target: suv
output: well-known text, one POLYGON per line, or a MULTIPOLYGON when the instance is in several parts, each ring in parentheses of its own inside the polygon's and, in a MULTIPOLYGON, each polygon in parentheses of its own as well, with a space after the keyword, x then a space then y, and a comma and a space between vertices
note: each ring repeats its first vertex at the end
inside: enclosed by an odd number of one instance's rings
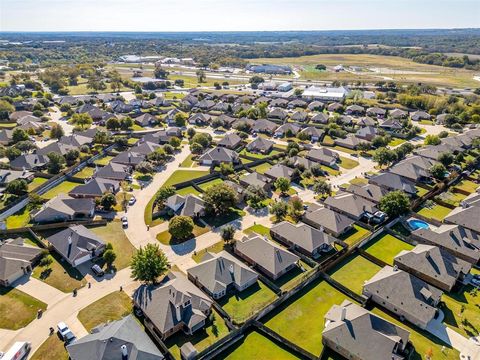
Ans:
POLYGON ((91 268, 92 271, 98 276, 103 276, 104 274, 104 272, 98 264, 94 264, 91 268))
POLYGON ((76 338, 75 336, 69 328, 64 322, 61 322, 57 324, 58 334, 59 332, 60 336, 65 343, 68 344, 76 340, 76 338))

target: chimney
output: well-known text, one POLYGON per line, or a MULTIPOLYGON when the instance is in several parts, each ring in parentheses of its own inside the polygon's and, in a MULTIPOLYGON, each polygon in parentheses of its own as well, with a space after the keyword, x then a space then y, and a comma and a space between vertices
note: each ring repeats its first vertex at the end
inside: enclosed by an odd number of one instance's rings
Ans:
POLYGON ((396 265, 394 265, 393 270, 394 272, 398 271, 398 266, 396 265))
POLYGON ((428 250, 425 252, 425 256, 427 259, 430 258, 430 252, 428 250))
POLYGON ((345 306, 343 308, 342 306, 341 313, 341 321, 345 321, 346 315, 347 310, 345 306))
POLYGON ((233 276, 234 270, 233 264, 230 264, 229 269, 229 271, 233 276))
POLYGON ((71 235, 69 235, 67 240, 68 242, 67 258, 70 258, 72 246, 72 240, 71 235))
POLYGON ((120 348, 121 348, 122 356, 122 360, 127 360, 128 358, 128 352, 127 347, 124 343, 120 348))

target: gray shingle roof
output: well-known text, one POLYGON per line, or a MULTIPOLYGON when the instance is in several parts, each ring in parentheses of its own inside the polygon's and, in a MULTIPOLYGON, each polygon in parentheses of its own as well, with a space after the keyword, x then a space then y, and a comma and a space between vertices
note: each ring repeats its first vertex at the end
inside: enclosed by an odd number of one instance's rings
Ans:
POLYGON ((314 207, 310 206, 312 209, 312 211, 308 211, 304 214, 304 218, 308 220, 314 224, 319 228, 323 228, 330 232, 338 234, 343 232, 349 227, 353 225, 354 221, 346 216, 327 208, 323 207, 314 207))
POLYGON ((311 253, 312 253, 321 247, 325 244, 330 245, 334 243, 334 238, 324 232, 302 223, 295 225, 286 221, 284 221, 271 227, 271 232, 278 235, 301 248, 311 253))
POLYGON ((237 162, 239 158, 239 154, 234 151, 226 148, 221 147, 218 147, 211 149, 199 157, 199 161, 203 161, 224 162, 237 162))
POLYGON ((399 175, 388 172, 384 172, 386 173, 381 173, 370 178, 369 182, 389 189, 400 190, 413 195, 417 193, 417 190, 415 186, 415 183, 399 175))
POLYGON ((456 224, 480 233, 480 206, 470 206, 466 208, 458 207, 454 209, 445 217, 444 221, 450 223, 456 224))
POLYGON ((75 196, 83 196, 100 197, 107 192, 111 192, 114 193, 119 190, 120 184, 118 181, 96 177, 84 184, 77 186, 69 192, 70 195, 75 196))
POLYGON ((16 239, 9 239, 2 241, 0 239, 0 280, 4 281, 8 279, 13 275, 17 273, 27 266, 42 253, 42 249, 24 245, 24 241, 21 237, 16 239))
POLYGON ((259 151, 266 152, 270 150, 274 145, 275 144, 272 140, 266 139, 262 137, 258 137, 255 139, 246 146, 247 150, 252 151, 259 151))

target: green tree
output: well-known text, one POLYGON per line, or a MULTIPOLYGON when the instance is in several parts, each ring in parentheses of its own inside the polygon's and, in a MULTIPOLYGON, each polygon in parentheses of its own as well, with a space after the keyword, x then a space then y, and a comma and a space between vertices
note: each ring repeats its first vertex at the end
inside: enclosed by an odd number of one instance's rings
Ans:
POLYGON ((59 153, 51 152, 47 154, 47 156, 49 160, 47 164, 47 169, 50 174, 58 174, 61 170, 65 164, 65 158, 59 153))
POLYGON ((108 192, 103 195, 100 201, 100 203, 104 210, 109 211, 114 207, 117 205, 117 200, 114 194, 108 192))
POLYGON ((428 135, 425 137, 424 144, 427 145, 439 145, 441 142, 441 140, 439 136, 435 135, 428 135))
POLYGON ((224 226, 221 228, 221 236, 224 241, 228 243, 229 242, 233 239, 236 231, 236 229, 233 225, 229 224, 224 226))
POLYGON ((228 163, 221 163, 220 166, 220 173, 225 176, 232 174, 235 172, 233 165, 234 164, 228 163))
POLYGON ((110 139, 109 136, 106 131, 97 131, 93 139, 94 143, 104 145, 108 143, 110 139))
POLYGON ((211 135, 206 133, 196 133, 192 138, 190 141, 190 144, 196 143, 202 146, 203 149, 205 149, 209 147, 211 145, 212 139, 211 135))
POLYGON ((169 139, 169 144, 176 149, 180 147, 181 143, 181 140, 177 137, 174 136, 169 139))
POLYGON ((207 188, 204 194, 203 199, 206 203, 207 211, 217 214, 222 214, 227 213, 230 209, 236 205, 237 201, 237 195, 234 189, 230 185, 223 183, 213 185, 207 188))
POLYGON ((186 116, 184 113, 178 112, 174 117, 175 125, 178 127, 182 127, 186 125, 186 116))
POLYGON ((454 160, 454 155, 450 152, 442 152, 438 157, 437 161, 438 160, 441 163, 446 167, 447 167, 453 163, 455 159, 454 160))
POLYGON ((19 156, 21 155, 21 151, 15 147, 9 147, 5 149, 5 155, 9 160, 13 160, 19 156))
POLYGON ((167 79, 169 72, 162 67, 160 66, 156 66, 155 71, 154 69, 154 74, 155 78, 160 79, 167 79))
POLYGON ((396 159, 396 153, 391 150, 385 147, 381 147, 374 151, 373 158, 373 160, 379 164, 381 166, 388 165, 393 161, 396 159))
POLYGON ((60 139, 63 135, 64 137, 64 132, 63 127, 59 124, 53 124, 50 130, 50 138, 55 139, 60 139))
POLYGON ((131 261, 132 277, 133 279, 148 283, 156 283, 157 279, 167 271, 169 267, 168 259, 157 244, 148 244, 143 248, 141 247, 133 256, 131 261))
POLYGON ((128 116, 120 120, 120 126, 121 130, 125 130, 124 131, 128 130, 132 128, 134 124, 133 120, 128 116))
POLYGON ((111 249, 107 249, 103 254, 102 257, 106 264, 107 264, 108 268, 111 268, 114 261, 116 260, 117 256, 115 252, 111 249))
POLYGON ((12 135, 12 139, 14 143, 20 142, 21 141, 25 141, 29 139, 29 137, 26 131, 22 129, 18 128, 15 128, 13 131, 12 135))
POLYGON ((204 83, 206 79, 206 75, 204 71, 205 70, 200 69, 196 71, 196 73, 197 79, 199 83, 204 83))
POLYGON ((380 201, 379 206, 380 210, 386 213, 391 218, 401 215, 409 211, 410 205, 410 200, 404 192, 400 191, 393 191, 383 196, 380 201))
POLYGON ((112 117, 106 121, 106 125, 107 129, 112 130, 117 130, 119 129, 121 125, 119 120, 115 117, 112 117))
POLYGON ((151 174, 155 171, 152 165, 152 164, 147 161, 141 161, 136 167, 136 171, 137 171, 142 174, 151 174))
POLYGON ((288 213, 288 205, 286 202, 282 201, 278 201, 273 203, 270 207, 270 213, 274 215, 276 219, 277 222, 282 221, 288 213))
POLYGON ((291 197, 288 204, 289 210, 290 215, 295 219, 299 219, 302 215, 304 211, 303 206, 303 201, 297 196, 293 196, 295 197, 291 197))
POLYGON ((74 149, 70 149, 65 155, 65 159, 68 166, 70 166, 74 164, 79 157, 80 154, 78 150, 74 149))
POLYGON ((279 190, 282 194, 286 194, 288 191, 290 187, 290 180, 286 178, 282 177, 279 177, 274 183, 275 189, 279 190))
POLYGON ((154 206, 155 207, 156 206, 159 210, 163 209, 165 201, 171 196, 175 194, 176 192, 175 188, 171 186, 165 186, 161 188, 160 188, 155 197, 154 206))
POLYGON ((313 191, 317 194, 319 194, 323 196, 327 195, 330 196, 332 192, 332 189, 331 184, 324 180, 320 179, 321 180, 316 181, 313 186, 313 191))
POLYGON ((0 120, 5 120, 9 118, 9 114, 15 111, 15 107, 12 104, 5 100, 0 100, 0 120))
POLYGON ((77 126, 82 129, 89 128, 93 122, 93 120, 89 114, 85 113, 77 114, 79 113, 72 115, 71 122, 77 126))
POLYGON ((19 196, 25 194, 28 190, 28 185, 26 180, 22 179, 16 179, 9 182, 6 187, 5 190, 7 193, 19 196))
POLYGON ((188 239, 192 234, 194 227, 194 223, 192 219, 188 216, 175 216, 169 221, 168 230, 169 232, 174 239, 183 240, 188 239))
POLYGON ((429 170, 430 174, 436 179, 438 180, 442 180, 445 179, 447 172, 447 171, 444 165, 440 163, 436 164, 434 164, 429 170))

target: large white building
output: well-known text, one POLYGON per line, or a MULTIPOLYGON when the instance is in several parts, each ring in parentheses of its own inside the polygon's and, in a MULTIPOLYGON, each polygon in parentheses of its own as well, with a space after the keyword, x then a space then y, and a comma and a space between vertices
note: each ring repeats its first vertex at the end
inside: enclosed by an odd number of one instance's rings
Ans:
POLYGON ((312 99, 328 101, 340 101, 344 99, 349 93, 349 89, 344 87, 318 87, 312 86, 305 89, 302 95, 303 98, 308 99, 312 99))

